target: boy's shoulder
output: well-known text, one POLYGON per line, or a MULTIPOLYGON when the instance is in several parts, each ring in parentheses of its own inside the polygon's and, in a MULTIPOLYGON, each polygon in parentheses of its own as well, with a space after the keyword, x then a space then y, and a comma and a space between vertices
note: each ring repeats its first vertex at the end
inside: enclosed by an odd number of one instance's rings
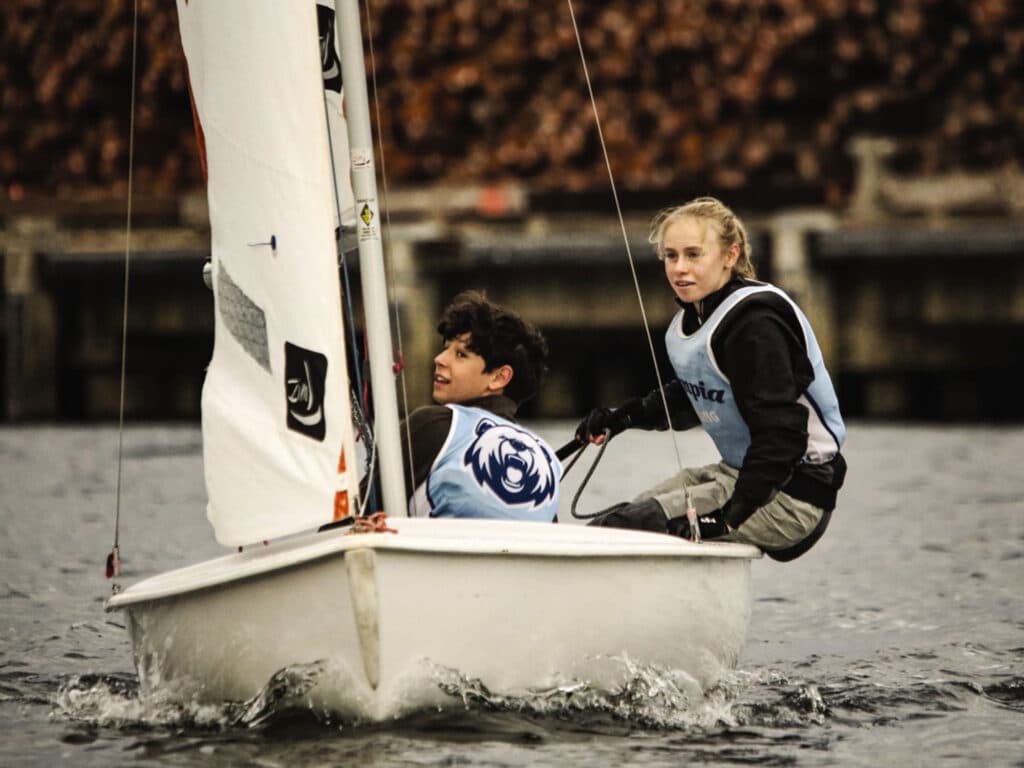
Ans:
POLYGON ((443 424, 448 425, 452 419, 452 410, 446 406, 434 404, 417 408, 410 414, 408 421, 409 425, 412 430, 443 424))

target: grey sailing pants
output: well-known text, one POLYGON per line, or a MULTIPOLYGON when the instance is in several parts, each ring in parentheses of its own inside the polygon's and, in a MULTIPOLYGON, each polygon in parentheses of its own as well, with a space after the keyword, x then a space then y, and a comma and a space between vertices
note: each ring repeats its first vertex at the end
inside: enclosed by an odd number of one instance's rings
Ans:
MULTIPOLYGON (((790 547, 800 542, 815 528, 824 513, 823 509, 780 492, 769 503, 761 507, 736 530, 716 540, 749 543, 765 550, 776 550, 790 547)), ((721 462, 700 467, 688 468, 638 495, 633 502, 654 498, 661 506, 669 518, 685 515, 686 509, 684 487, 688 487, 697 516, 722 508, 732 495, 739 471, 721 462)))

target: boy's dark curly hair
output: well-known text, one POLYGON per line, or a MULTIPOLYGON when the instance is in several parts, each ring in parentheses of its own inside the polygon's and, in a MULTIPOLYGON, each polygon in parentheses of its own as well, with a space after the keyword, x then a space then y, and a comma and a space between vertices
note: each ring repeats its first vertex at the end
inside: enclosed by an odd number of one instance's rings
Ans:
POLYGON ((469 349, 484 358, 487 372, 506 364, 513 368, 513 376, 504 393, 519 405, 536 394, 547 368, 548 347, 545 339, 538 329, 513 311, 491 302, 481 291, 469 290, 458 294, 442 313, 437 329, 443 340, 450 340, 466 333, 470 333, 469 349))

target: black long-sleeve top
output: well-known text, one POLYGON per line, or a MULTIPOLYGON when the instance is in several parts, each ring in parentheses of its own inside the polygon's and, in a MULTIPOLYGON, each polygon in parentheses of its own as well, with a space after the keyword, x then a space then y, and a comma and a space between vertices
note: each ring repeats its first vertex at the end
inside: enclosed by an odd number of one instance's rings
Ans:
MULTIPOLYGON (((453 415, 451 408, 440 405, 428 405, 413 410, 407 421, 402 423, 400 430, 404 472, 407 486, 407 496, 411 496, 427 478, 433 464, 447 440, 451 427, 453 415), (411 479, 412 487, 408 487, 411 479)), ((517 403, 505 395, 493 395, 459 403, 464 406, 484 409, 510 421, 515 421, 517 403)))
MULTIPOLYGON (((406 487, 406 497, 411 498, 415 491, 426 479, 450 432, 453 417, 452 410, 442 405, 429 405, 414 409, 400 426, 401 451, 403 463, 403 475, 406 487)), ((494 395, 471 400, 460 404, 483 409, 514 422, 518 406, 515 401, 504 395, 494 395)), ((367 481, 365 476, 362 481, 362 494, 367 492, 367 481)), ((377 473, 373 479, 378 480, 377 473)))
MULTIPOLYGON (((807 409, 797 401, 814 379, 800 322, 789 303, 783 297, 768 292, 755 295, 733 309, 712 334, 711 347, 720 368, 731 384, 738 409, 750 431, 751 442, 741 468, 733 495, 723 512, 734 529, 770 500, 793 479, 795 473, 803 475, 794 496, 819 503, 818 496, 834 496, 846 471, 841 459, 820 466, 801 463, 807 447, 807 409)), ((735 276, 729 283, 696 305, 678 302, 684 310, 683 332, 694 333, 730 293, 755 282, 735 276)), ((684 430, 701 423, 681 383, 673 377, 664 387, 673 429, 684 430)), ((633 405, 632 426, 649 429, 666 429, 667 425, 660 392, 656 389, 633 405)))

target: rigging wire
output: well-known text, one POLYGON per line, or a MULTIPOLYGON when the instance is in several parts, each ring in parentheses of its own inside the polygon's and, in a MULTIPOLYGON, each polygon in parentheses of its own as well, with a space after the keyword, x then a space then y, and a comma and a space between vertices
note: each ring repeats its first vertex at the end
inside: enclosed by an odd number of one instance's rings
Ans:
MULTIPOLYGON (((572 0, 567 0, 570 17, 580 57, 583 73, 593 112, 599 141, 608 175, 612 195, 637 298, 652 362, 657 380, 657 384, 666 418, 666 422, 671 429, 672 422, 648 319, 646 312, 635 264, 631 249, 608 152, 601 125, 601 121, 586 60, 586 56, 578 26, 572 0)), ((683 464, 678 445, 673 435, 672 443, 679 469, 683 470, 683 464)), ((685 497, 688 514, 692 508, 689 488, 684 486, 685 497)))
POLYGON ((388 247, 384 248, 387 274, 392 276, 387 282, 390 291, 389 302, 393 308, 398 360, 395 365, 395 371, 398 376, 402 400, 403 411, 406 415, 404 422, 408 468, 409 489, 414 489, 415 485, 412 450, 411 430, 408 418, 408 397, 405 371, 401 321, 395 288, 395 272, 391 247, 392 237, 388 182, 383 142, 380 102, 375 62, 374 39, 371 10, 369 0, 364 0, 370 69, 376 125, 376 135, 378 146, 382 194, 381 208, 384 212, 385 222, 382 244, 386 243, 388 247))
MULTIPOLYGON (((325 88, 323 95, 326 129, 331 168, 337 226, 336 242, 341 273, 344 287, 343 292, 346 308, 347 320, 346 324, 350 337, 350 355, 355 387, 350 386, 350 405, 353 419, 358 429, 357 434, 364 438, 367 449, 366 465, 368 474, 372 465, 371 457, 375 446, 373 431, 363 407, 363 403, 359 394, 363 392, 362 369, 358 353, 358 340, 355 332, 354 313, 349 267, 344 242, 343 212, 341 205, 341 192, 338 181, 334 150, 334 144, 329 115, 330 106, 325 88)), ((360 514, 365 507, 368 501, 361 498, 360 514)), ((371 484, 368 488, 369 496, 373 496, 374 492, 371 484)), ((344 98, 344 83, 340 96, 344 98)))
MULTIPOLYGON (((117 467, 116 472, 115 511, 113 546, 107 559, 106 574, 108 578, 120 576, 119 529, 122 489, 123 446, 126 378, 127 337, 132 215, 134 147, 135 143, 135 119, 138 42, 138 0, 133 2, 132 40, 129 127, 125 253, 122 323, 118 425, 117 467)), ((113 589, 119 592, 119 586, 115 583, 113 589)))
MULTIPOLYGON (((335 165, 333 139, 328 118, 327 134, 334 191, 335 207, 338 223, 336 242, 344 285, 344 293, 347 307, 346 312, 350 320, 354 318, 354 311, 351 300, 351 290, 349 272, 344 244, 344 227, 342 223, 342 215, 340 197, 340 192, 337 179, 337 170, 335 165)), ((355 357, 358 346, 353 325, 350 321, 349 327, 353 357, 355 357)), ((356 389, 361 390, 360 370, 358 364, 355 367, 356 389)), ((329 108, 325 91, 324 97, 325 113, 329 108)))
MULTIPOLYGON (((366 476, 371 477, 374 464, 375 439, 364 382, 369 377, 363 368, 356 331, 354 307, 352 301, 352 287, 347 252, 345 246, 345 229, 341 198, 342 193, 339 183, 330 113, 331 106, 325 88, 323 92, 323 99, 325 110, 325 124, 328 143, 337 226, 336 231, 336 241, 340 272, 342 277, 345 308, 345 326, 349 334, 348 353, 347 357, 354 385, 350 382, 349 388, 351 417, 356 431, 356 440, 362 439, 366 448, 365 464, 366 476)), ((367 494, 358 493, 360 517, 368 505, 376 506, 374 485, 370 483, 366 486, 367 494)), ((342 101, 341 112, 344 118, 344 83, 342 82, 339 96, 342 101)), ((332 29, 329 34, 338 46, 337 37, 332 29)), ((336 17, 332 16, 332 23, 336 23, 336 17)))

